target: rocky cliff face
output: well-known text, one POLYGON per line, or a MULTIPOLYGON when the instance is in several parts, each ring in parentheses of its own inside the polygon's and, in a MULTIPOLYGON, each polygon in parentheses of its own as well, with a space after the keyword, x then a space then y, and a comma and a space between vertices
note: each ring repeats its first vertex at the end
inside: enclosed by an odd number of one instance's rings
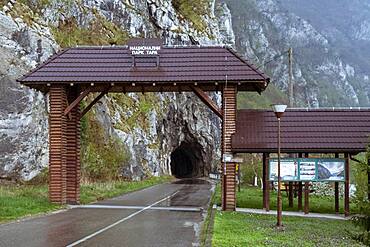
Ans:
POLYGON ((322 106, 370 106, 370 94, 368 62, 367 56, 368 46, 364 45, 368 32, 367 24, 369 21, 368 12, 369 1, 300 1, 276 1, 272 0, 256 1, 244 1, 228 0, 227 3, 231 10, 237 49, 266 71, 272 78, 273 83, 285 92, 287 91, 288 73, 288 65, 286 52, 289 47, 293 48, 294 57, 293 68, 293 75, 296 85, 295 89, 296 105, 317 107, 322 106))
MULTIPOLYGON (((123 45, 129 37, 159 37, 164 39, 166 44, 227 44, 232 46, 272 76, 272 83, 283 91, 287 90, 287 56, 279 56, 292 46, 294 53, 294 72, 296 104, 302 106, 369 106, 369 74, 364 70, 367 60, 358 48, 353 56, 349 53, 344 54, 341 46, 346 28, 345 21, 334 27, 332 18, 327 18, 325 23, 318 23, 317 11, 311 11, 320 1, 281 1, 266 0, 262 1, 222 0, 100 0, 58 1, 54 0, 38 1, 29 0, 19 1, 0 1, 0 50, 0 155, 0 175, 30 179, 48 164, 48 149, 47 96, 20 86, 15 80, 62 47, 86 44, 95 45, 123 45)), ((216 168, 220 152, 220 121, 192 94, 164 93, 160 94, 146 94, 110 95, 102 100, 89 115, 89 119, 96 120, 106 136, 124 144, 128 149, 129 159, 124 165, 123 175, 136 179, 151 174, 171 173, 171 160, 176 159, 175 150, 191 154, 191 162, 197 165, 193 175, 203 175, 216 168)), ((347 40, 348 52, 352 39, 365 48, 369 39, 369 19, 354 18, 347 40)), ((337 1, 326 1, 328 13, 344 12, 346 8, 335 8, 337 1)), ((369 1, 356 1, 351 10, 356 17, 369 1)), ((214 99, 220 103, 220 95, 213 94, 214 99)))
MULTIPOLYGON (((174 6, 171 1, 116 1, 84 1, 47 1, 44 6, 39 3, 10 1, 0 12, 0 57, 3 62, 0 68, 1 83, 0 140, 0 175, 4 177, 9 176, 31 179, 42 168, 48 165, 47 96, 20 86, 15 79, 34 67, 63 46, 88 43, 96 44, 97 40, 103 44, 118 44, 130 37, 162 37, 167 44, 216 44, 225 43, 233 45, 234 41, 230 12, 225 4, 213 2, 205 6, 200 3, 199 8, 205 8, 210 11, 200 18, 188 20, 187 12, 180 12, 182 5, 174 6), (86 40, 86 34, 91 34, 95 40, 86 40), (96 28, 100 28, 97 33, 93 33, 96 28)), ((188 93, 150 94, 149 96, 132 94, 125 96, 108 95, 93 109, 92 116, 98 121, 106 136, 122 142, 128 149, 129 159, 123 171, 124 176, 138 179, 150 174, 167 174, 171 172, 171 153, 180 147, 188 147, 190 151, 194 151, 193 159, 197 167, 193 172, 200 176, 216 168, 219 155, 220 121, 196 97, 188 93)), ((220 101, 219 95, 213 94, 214 99, 220 101)))
POLYGON ((46 98, 41 94, 35 91, 23 88, 14 80, 36 66, 37 62, 44 60, 54 53, 58 47, 48 30, 40 26, 30 27, 19 18, 14 18, 7 16, 4 12, 0 12, 0 57, 1 61, 0 66, 0 176, 11 176, 27 178, 32 177, 43 167, 47 164, 48 160, 47 154, 48 150, 47 144, 48 132, 46 105, 47 105, 46 98))

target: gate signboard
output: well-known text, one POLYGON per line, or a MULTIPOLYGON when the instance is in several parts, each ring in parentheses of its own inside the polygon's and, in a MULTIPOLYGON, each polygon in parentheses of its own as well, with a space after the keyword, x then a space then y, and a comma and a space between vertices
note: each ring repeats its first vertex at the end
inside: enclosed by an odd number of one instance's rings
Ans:
MULTIPOLYGON (((311 158, 288 158, 286 159, 281 159, 280 166, 281 177, 282 181, 315 181, 319 182, 336 181, 344 181, 345 177, 345 159, 319 159, 311 158)), ((273 181, 277 181, 277 175, 278 159, 269 159, 269 180, 273 181)))

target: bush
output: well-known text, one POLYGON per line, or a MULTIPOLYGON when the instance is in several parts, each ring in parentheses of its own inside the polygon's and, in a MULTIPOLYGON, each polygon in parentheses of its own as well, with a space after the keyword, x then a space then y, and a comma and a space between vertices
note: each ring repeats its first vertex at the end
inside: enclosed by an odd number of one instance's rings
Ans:
POLYGON ((351 220, 355 225, 359 226, 362 231, 353 236, 354 238, 364 243, 365 244, 370 246, 370 203, 367 197, 368 189, 367 173, 369 172, 369 167, 366 161, 370 159, 370 149, 368 148, 365 159, 366 160, 356 164, 355 169, 354 175, 356 187, 355 198, 355 202, 359 212, 359 215, 354 216, 351 220))
POLYGON ((48 183, 49 179, 49 171, 47 166, 40 171, 40 173, 30 180, 26 182, 26 184, 31 185, 43 185, 48 183))
POLYGON ((245 154, 244 156, 243 154, 243 162, 240 166, 241 178, 241 183, 244 184, 248 184, 253 185, 254 183, 254 177, 257 176, 258 178, 258 184, 260 184, 260 180, 262 177, 262 159, 263 158, 258 155, 249 154, 245 154))
POLYGON ((122 173, 122 169, 127 163, 129 159, 129 155, 124 145, 117 139, 107 135, 97 121, 91 117, 83 119, 82 126, 82 144, 81 157, 82 179, 85 180, 95 181, 100 180, 114 180, 120 178, 122 173))

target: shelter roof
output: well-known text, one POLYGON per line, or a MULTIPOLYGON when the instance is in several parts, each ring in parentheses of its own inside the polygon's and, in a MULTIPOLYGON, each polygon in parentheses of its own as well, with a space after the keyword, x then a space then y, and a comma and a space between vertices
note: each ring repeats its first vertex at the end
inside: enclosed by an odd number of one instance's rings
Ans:
MULTIPOLYGON (((369 142, 370 128, 370 109, 358 108, 346 109, 288 109, 281 119, 281 151, 285 153, 356 153, 365 151, 369 142)), ((277 119, 272 111, 264 110, 239 110, 237 113, 236 132, 232 137, 232 150, 235 152, 258 153, 277 153, 277 119)))
POLYGON ((143 86, 151 86, 151 89, 146 87, 144 91, 159 91, 159 87, 162 86, 161 91, 176 91, 169 85, 185 86, 177 91, 185 91, 190 90, 186 85, 195 83, 204 90, 219 90, 220 85, 227 83, 238 83, 238 91, 263 91, 269 83, 269 78, 249 62, 236 54, 231 48, 222 46, 161 46, 157 56, 151 56, 133 55, 129 46, 96 47, 78 47, 65 49, 53 56, 45 62, 18 80, 23 84, 44 91, 52 84, 63 84, 88 85, 92 83, 97 86, 109 83, 121 86, 118 90, 133 91, 143 91, 143 86), (153 89, 153 84, 157 84, 157 90, 153 89))

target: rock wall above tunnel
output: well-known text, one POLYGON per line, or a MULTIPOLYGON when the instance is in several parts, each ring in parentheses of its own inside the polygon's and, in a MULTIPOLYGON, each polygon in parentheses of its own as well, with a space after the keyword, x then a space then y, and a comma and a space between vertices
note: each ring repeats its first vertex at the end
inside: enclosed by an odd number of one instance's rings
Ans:
MULTIPOLYGON (((94 28, 89 24, 101 21, 107 27, 114 28, 118 27, 130 37, 158 37, 164 39, 167 44, 227 44, 234 45, 235 39, 231 26, 231 15, 226 5, 215 1, 210 1, 210 10, 200 21, 205 24, 203 31, 196 27, 193 22, 176 10, 170 0, 157 1, 153 0, 131 0, 127 1, 105 0, 94 1, 86 0, 78 1, 71 5, 54 0, 44 2, 30 1, 17 1, 13 4, 7 4, 2 10, 0 5, 0 57, 3 62, 0 66, 0 81, 4 83, 0 95, 10 96, 0 98, 0 105, 5 106, 0 109, 0 175, 6 177, 20 177, 26 180, 30 179, 48 165, 48 143, 47 96, 20 86, 15 80, 60 49, 58 39, 53 31, 58 30, 70 20, 74 20, 73 38, 80 32, 94 28), (14 101, 13 93, 20 95, 20 101, 14 101)), ((140 105, 142 94, 127 94, 124 100, 131 104, 125 104, 109 95, 96 105, 91 112, 104 130, 106 135, 115 137, 127 147, 130 157, 128 164, 123 170, 123 175, 128 178, 139 179, 152 174, 171 174, 171 153, 184 142, 199 143, 199 159, 205 166, 205 173, 217 167, 220 154, 220 121, 198 98, 191 93, 176 94, 172 92, 154 95, 151 101, 147 101, 145 105, 140 105), (130 124, 126 121, 138 112, 137 108, 144 111, 145 125, 137 121, 130 124)), ((220 101, 220 97, 213 94, 216 100, 220 101)), ((107 37, 96 37, 96 41, 107 37)))
MULTIPOLYGON (((161 156, 163 164, 162 168, 164 173, 170 173, 173 154, 177 151, 188 153, 187 156, 191 158, 194 168, 191 173, 191 176, 200 177, 198 176, 208 175, 209 172, 215 170, 219 164, 219 159, 221 131, 221 122, 219 118, 204 105, 200 101, 197 97, 190 93, 174 94, 166 96, 171 98, 172 103, 168 107, 166 116, 159 127, 160 150, 163 154, 161 156)), ((219 96, 215 96, 216 99, 220 100, 219 96)))

